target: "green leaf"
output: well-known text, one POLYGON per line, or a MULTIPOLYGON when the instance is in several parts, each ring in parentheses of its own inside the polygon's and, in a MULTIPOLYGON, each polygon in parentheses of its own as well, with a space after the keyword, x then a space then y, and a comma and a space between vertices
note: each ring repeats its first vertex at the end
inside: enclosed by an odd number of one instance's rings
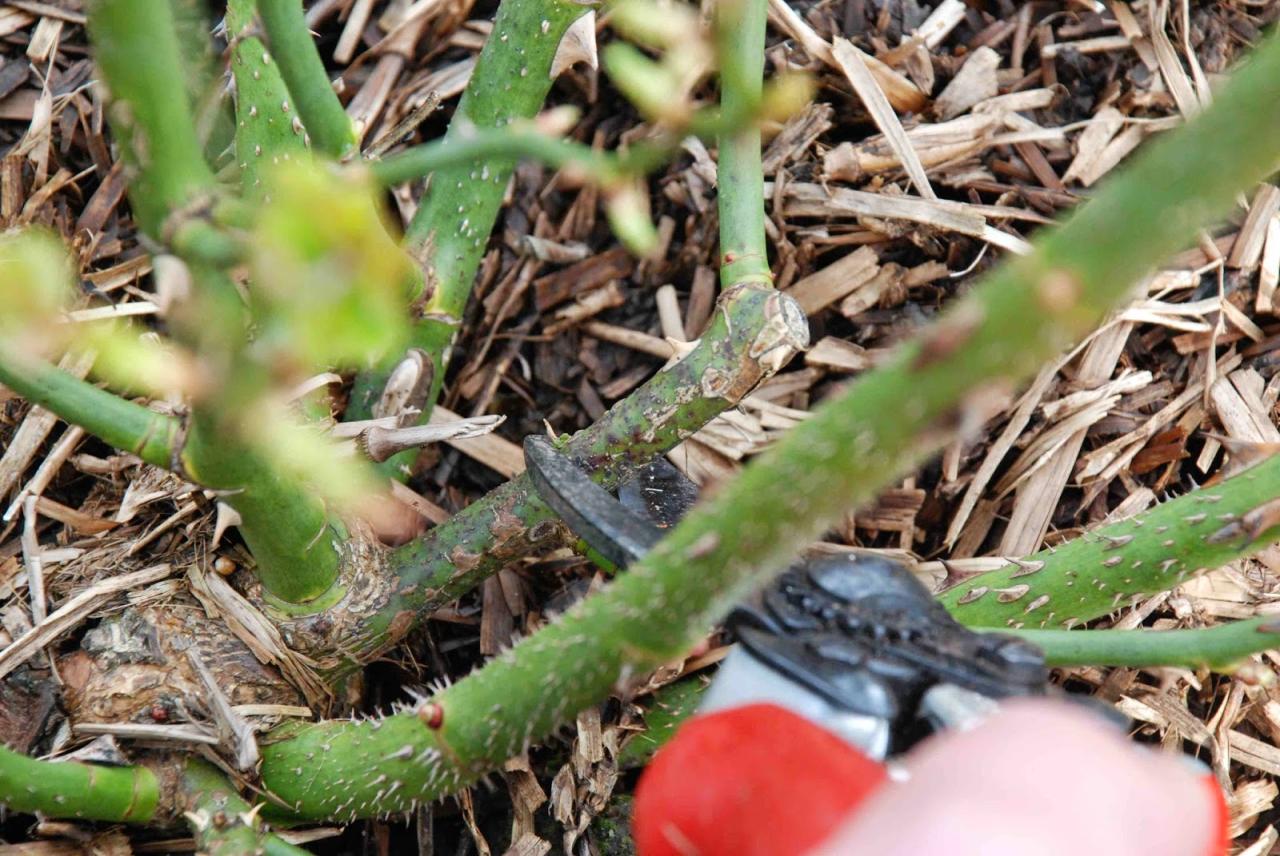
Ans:
POLYGON ((690 5, 669 0, 625 0, 614 6, 609 20, 610 26, 631 40, 652 49, 669 48, 698 41, 703 34, 697 9, 690 5))
POLYGON ((189 399, 200 399, 210 392, 212 381, 191 353, 136 325, 116 320, 80 325, 75 341, 77 347, 92 350, 95 355, 93 375, 118 389, 142 389, 155 398, 178 396, 189 399))
POLYGON ((610 79, 634 106, 648 119, 663 120, 679 125, 687 121, 690 108, 683 98, 686 88, 677 69, 669 62, 658 63, 652 60, 637 48, 627 43, 615 42, 606 46, 601 53, 602 61, 610 79))
POLYGON ((29 229, 0 236, 0 307, 0 331, 7 334, 37 331, 59 322, 71 290, 73 271, 65 248, 57 235, 42 229, 29 229))
POLYGON ((311 371, 331 366, 363 366, 388 352, 402 348, 408 333, 406 304, 414 270, 411 259, 389 236, 369 182, 362 175, 327 169, 314 161, 297 159, 279 165, 269 174, 267 200, 252 239, 250 298, 260 327, 257 346, 270 363, 311 371))

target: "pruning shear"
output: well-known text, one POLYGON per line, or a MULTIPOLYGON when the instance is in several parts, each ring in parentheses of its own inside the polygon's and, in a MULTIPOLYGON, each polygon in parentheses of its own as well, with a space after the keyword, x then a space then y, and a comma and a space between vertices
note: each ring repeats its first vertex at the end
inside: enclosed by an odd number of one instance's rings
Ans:
MULTIPOLYGON (((755 599, 732 610, 725 627, 738 643, 720 667, 697 713, 652 760, 637 789, 633 829, 641 856, 803 853, 818 843, 862 801, 892 777, 893 759, 936 730, 969 727, 993 713, 1003 698, 1046 694, 1048 673, 1041 650, 1017 637, 975 632, 959 624, 903 565, 875 555, 838 554, 809 557, 791 566, 755 599)), ((540 496, 585 543, 621 568, 641 558, 697 499, 697 487, 661 458, 612 496, 543 438, 529 437, 523 444, 527 469, 540 496)))

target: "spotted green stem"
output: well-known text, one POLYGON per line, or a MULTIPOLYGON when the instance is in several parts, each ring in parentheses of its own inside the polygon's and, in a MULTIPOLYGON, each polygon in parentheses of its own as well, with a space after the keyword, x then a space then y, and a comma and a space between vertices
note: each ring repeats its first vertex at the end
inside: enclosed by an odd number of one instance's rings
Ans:
MULTIPOLYGON (((271 55, 274 59, 292 97, 293 107, 301 118, 317 151, 338 160, 344 160, 356 155, 358 142, 354 128, 334 90, 304 16, 301 0, 257 0, 258 12, 268 37, 271 55)), ((282 117, 290 115, 283 111, 282 117)))
POLYGON ((1028 628, 1069 628, 1105 615, 1155 593, 1168 590, 1194 576, 1254 552, 1280 538, 1280 456, 1275 456, 1219 483, 1160 504, 1139 515, 1102 528, 999 569, 964 581, 941 595, 941 600, 961 622, 974 627, 1028 628))
MULTIPOLYGON (((423 268, 424 286, 414 303, 416 328, 413 344, 424 352, 433 375, 419 421, 426 422, 442 387, 450 349, 457 334, 488 239, 494 225, 516 159, 511 154, 445 166, 433 171, 427 192, 408 227, 404 240, 423 268)), ((552 85, 551 67, 556 50, 569 26, 590 9, 571 0, 502 0, 491 31, 441 145, 465 144, 471 134, 505 127, 514 120, 532 118, 540 109, 552 85)), ((347 419, 363 419, 369 416, 398 357, 360 375, 353 389, 347 419)), ((385 472, 401 478, 414 453, 405 452, 382 464, 385 472)))
MULTIPOLYGON (((719 161, 717 182, 720 225, 720 280, 725 287, 742 282, 772 283, 766 243, 760 128, 755 122, 722 130, 718 136, 719 161)), ((727 0, 717 5, 716 25, 718 50, 721 57, 721 108, 726 115, 754 115, 761 99, 764 62, 763 52, 768 0, 727 0)))
POLYGON ((261 198, 264 188, 264 173, 277 163, 297 157, 306 151, 306 135, 303 122, 291 105, 290 94, 277 64, 263 42, 255 33, 255 0, 229 0, 225 19, 227 34, 231 44, 230 70, 234 85, 236 132, 235 137, 235 154, 240 173, 242 191, 248 198, 261 198))
POLYGON ((44 814, 48 816, 108 822, 146 822, 152 819, 160 802, 159 782, 151 770, 143 766, 110 767, 71 761, 45 761, 31 758, 0 744, 0 805, 16 812, 44 814))
POLYGON ((183 777, 184 816, 193 833, 197 851, 208 856, 241 856, 245 854, 262 853, 271 856, 306 856, 306 851, 284 840, 270 830, 253 809, 231 785, 226 776, 205 761, 194 759, 188 762, 183 777))

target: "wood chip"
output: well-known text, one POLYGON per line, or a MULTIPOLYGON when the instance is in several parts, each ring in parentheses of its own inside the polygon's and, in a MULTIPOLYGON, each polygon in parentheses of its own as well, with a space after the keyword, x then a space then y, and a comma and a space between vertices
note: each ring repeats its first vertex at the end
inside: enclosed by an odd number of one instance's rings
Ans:
MULTIPOLYGON (((1041 544, 1069 476, 1079 455, 1087 430, 1082 427, 1065 440, 1018 489, 1010 519, 1000 545, 999 552, 1004 555, 1022 556, 1035 552, 1041 544)), ((1113 373, 1133 324, 1117 323, 1104 328, 1086 348, 1076 380, 1080 384, 1103 384, 1113 373)))
POLYGON ((833 57, 901 163, 919 195, 927 199, 937 199, 922 165, 897 116, 877 81, 870 71, 867 62, 867 56, 846 39, 835 39, 833 46, 833 57))
POLYGON ((986 46, 979 48, 970 55, 956 75, 934 102, 933 111, 939 119, 946 120, 958 116, 977 104, 996 95, 999 87, 996 71, 1001 62, 1000 54, 986 46))
POLYGON ((1136 148, 1146 135, 1146 130, 1140 126, 1132 126, 1125 129, 1111 140, 1099 151, 1092 153, 1090 157, 1076 172, 1073 177, 1077 178, 1082 186, 1090 187, 1114 168, 1130 153, 1136 148))
POLYGON ((590 257, 578 263, 535 279, 532 284, 534 289, 536 306, 542 312, 576 296, 580 297, 587 292, 628 276, 633 269, 634 260, 625 248, 615 247, 605 252, 590 257))
MULTIPOLYGON (((930 200, 900 197, 842 188, 826 188, 813 184, 791 183, 785 187, 785 213, 789 216, 813 216, 828 217, 841 214, 914 222, 929 226, 944 232, 952 231, 973 236, 1015 253, 1025 254, 1030 252, 1030 245, 1022 239, 988 225, 985 216, 966 204, 947 200, 930 200)), ((772 191, 772 185, 766 182, 766 195, 772 191)))
POLYGON ((1168 0, 1153 0, 1147 4, 1149 16, 1149 29, 1152 45, 1161 74, 1184 118, 1190 119, 1200 111, 1202 105, 1194 87, 1183 68, 1176 50, 1166 32, 1168 8, 1168 0))
POLYGON ((865 348, 836 337, 826 336, 821 339, 806 352, 804 358, 807 365, 818 366, 844 372, 861 372, 873 366, 873 360, 865 348))
POLYGON ((1262 380, 1253 369, 1243 369, 1218 378, 1210 388, 1210 397, 1219 420, 1230 437, 1249 443, 1280 443, 1280 432, 1272 422, 1268 407, 1264 406, 1258 393, 1261 388, 1250 380, 1262 380))
POLYGON ((796 299, 806 314, 811 316, 842 299, 874 277, 879 268, 877 251, 871 247, 860 247, 793 284, 785 293, 796 299))
MULTIPOLYGON (((25 417, 22 424, 11 438, 0 460, 0 497, 6 496, 14 487, 57 422, 57 417, 42 408, 33 407, 25 417)), ((59 364, 60 368, 77 378, 83 378, 93 364, 94 354, 82 354, 65 357, 59 364)))
MULTIPOLYGON (((830 44, 820 36, 783 0, 769 0, 769 18, 781 29, 799 42, 810 55, 839 70, 830 44)), ((927 96, 911 81, 882 62, 873 58, 868 63, 869 69, 894 109, 903 112, 920 112, 927 103, 927 96)))
POLYGON ((967 8, 963 0, 943 0, 933 10, 925 21, 909 36, 904 35, 903 44, 910 39, 918 39, 928 48, 933 49, 942 44, 950 33, 964 20, 967 8))
POLYGON ((1280 277, 1280 213, 1271 219, 1267 225, 1266 239, 1259 274, 1258 294, 1255 307, 1259 314, 1280 314, 1280 307, 1276 306, 1275 296, 1280 277))
POLYGON ((1228 734, 1228 740, 1232 753, 1232 760, 1273 776, 1280 776, 1280 748, 1232 729, 1228 734))
POLYGON ((1260 185, 1250 205, 1248 215, 1240 230, 1226 263, 1228 267, 1240 269, 1253 269, 1259 263, 1267 237, 1267 231, 1280 209, 1280 189, 1274 185, 1265 183, 1260 185))

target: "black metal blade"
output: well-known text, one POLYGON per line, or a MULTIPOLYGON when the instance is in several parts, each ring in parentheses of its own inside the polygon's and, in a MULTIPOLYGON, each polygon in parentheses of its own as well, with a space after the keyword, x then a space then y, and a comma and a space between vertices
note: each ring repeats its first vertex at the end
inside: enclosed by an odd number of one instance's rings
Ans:
POLYGON ((681 520, 698 499, 698 487, 683 473, 663 457, 657 457, 638 472, 634 478, 620 485, 618 489, 618 500, 628 509, 643 516, 660 529, 670 528, 681 520))
POLYGON ((625 507, 609 493, 590 479, 588 475, 542 437, 530 436, 525 439, 523 446, 527 469, 537 493, 562 519, 570 529, 615 566, 623 568, 642 557, 661 539, 663 533, 649 521, 625 507))

